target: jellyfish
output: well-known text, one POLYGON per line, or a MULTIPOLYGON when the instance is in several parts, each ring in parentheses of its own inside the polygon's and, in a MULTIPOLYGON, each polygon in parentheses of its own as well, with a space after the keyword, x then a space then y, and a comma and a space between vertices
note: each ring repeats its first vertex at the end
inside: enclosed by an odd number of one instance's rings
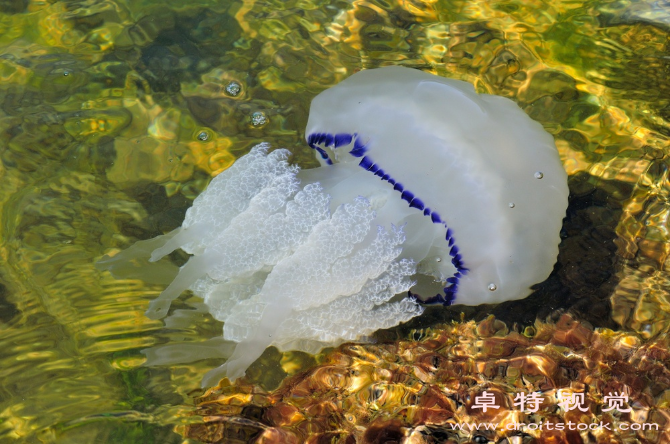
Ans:
POLYGON ((223 324, 223 338, 231 351, 225 363, 205 376, 203 385, 240 377, 268 346, 315 353, 324 347, 362 339, 377 330, 392 327, 421 314, 426 303, 479 305, 523 298, 551 273, 558 253, 559 235, 568 199, 567 179, 552 137, 512 101, 502 97, 476 93, 468 83, 398 66, 363 70, 313 98, 306 128, 306 141, 322 166, 304 170, 288 162, 290 152, 261 143, 212 180, 206 190, 195 199, 181 227, 163 236, 139 242, 123 252, 99 261, 99 266, 118 276, 135 276, 170 284, 150 305, 146 316, 156 319, 166 317, 172 301, 188 289, 203 299, 209 313, 223 324), (161 259, 178 248, 192 256, 178 271, 161 259), (128 264, 149 256, 149 262, 138 268, 128 264))

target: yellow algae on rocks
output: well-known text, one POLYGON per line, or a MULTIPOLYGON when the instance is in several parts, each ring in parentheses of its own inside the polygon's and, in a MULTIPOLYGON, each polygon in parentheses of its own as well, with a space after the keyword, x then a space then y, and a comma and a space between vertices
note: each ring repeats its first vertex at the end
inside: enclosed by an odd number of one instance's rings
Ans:
POLYGON ((499 334, 493 316, 481 322, 454 323, 422 331, 420 340, 403 340, 373 345, 343 345, 321 357, 321 364, 288 378, 277 389, 270 391, 242 382, 231 384, 226 380, 196 399, 195 415, 203 422, 186 426, 185 436, 205 442, 221 442, 239 435, 255 436, 256 442, 282 443, 320 442, 326 439, 348 442, 377 443, 380 437, 394 437, 395 442, 419 444, 439 442, 457 443, 513 441, 521 436, 540 443, 588 442, 590 436, 597 436, 597 442, 638 442, 663 443, 669 439, 667 392, 657 393, 655 385, 670 382, 670 371, 665 363, 670 356, 668 339, 646 341, 635 335, 590 327, 565 315, 554 322, 535 322, 536 334, 530 339, 514 331, 499 334), (241 405, 232 401, 252 392, 254 397, 241 405), (252 409, 263 412, 251 421, 252 409), (589 428, 590 424, 607 426, 589 428))

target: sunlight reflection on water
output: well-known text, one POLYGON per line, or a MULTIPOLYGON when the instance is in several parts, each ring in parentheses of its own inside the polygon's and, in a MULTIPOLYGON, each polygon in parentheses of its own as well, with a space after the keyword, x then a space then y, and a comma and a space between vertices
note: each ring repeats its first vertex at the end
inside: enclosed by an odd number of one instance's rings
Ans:
MULTIPOLYGON (((466 319, 484 319, 488 314, 524 326, 566 310, 597 327, 620 328, 652 339, 668 332, 670 325, 668 140, 670 99, 667 2, 479 1, 390 0, 344 2, 312 0, 270 1, 87 1, 0 2, 0 258, 0 376, 0 439, 28 442, 183 442, 173 427, 199 419, 189 415, 201 376, 219 361, 146 369, 141 349, 169 342, 190 342, 220 335, 221 326, 209 317, 171 329, 143 316, 147 305, 163 288, 133 280, 117 281, 95 269, 94 262, 104 254, 180 226, 185 210, 210 180, 260 140, 294 150, 294 160, 306 168, 316 164, 302 138, 311 97, 360 69, 398 63, 471 82, 479 90, 512 98, 554 136, 570 178, 571 199, 557 271, 531 298, 494 307, 462 308, 466 319), (258 114, 267 118, 263 125, 251 124, 258 114), (235 95, 226 90, 233 82, 241 88, 235 95)), ((315 358, 301 354, 283 355, 271 348, 249 373, 250 381, 272 389, 285 377, 315 364, 315 358)), ((421 327, 459 318, 461 309, 433 310, 413 326, 421 327)), ((391 340, 406 333, 403 329, 379 336, 391 340)), ((196 302, 182 297, 180 309, 196 302)))

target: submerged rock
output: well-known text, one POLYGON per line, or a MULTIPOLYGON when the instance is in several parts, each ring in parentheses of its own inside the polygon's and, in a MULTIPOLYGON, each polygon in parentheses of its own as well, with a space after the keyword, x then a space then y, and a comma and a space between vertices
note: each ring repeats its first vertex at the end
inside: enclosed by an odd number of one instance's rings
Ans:
POLYGON ((196 414, 202 417, 203 423, 188 425, 185 435, 208 443, 252 442, 257 443, 502 443, 661 443, 670 440, 666 387, 670 381, 668 339, 646 341, 634 334, 602 329, 594 330, 564 314, 556 323, 539 322, 521 332, 508 330, 505 324, 491 317, 481 322, 454 323, 441 328, 413 332, 412 337, 421 339, 374 345, 344 344, 326 356, 321 364, 284 381, 277 390, 270 392, 243 382, 231 385, 225 380, 196 400, 196 414))

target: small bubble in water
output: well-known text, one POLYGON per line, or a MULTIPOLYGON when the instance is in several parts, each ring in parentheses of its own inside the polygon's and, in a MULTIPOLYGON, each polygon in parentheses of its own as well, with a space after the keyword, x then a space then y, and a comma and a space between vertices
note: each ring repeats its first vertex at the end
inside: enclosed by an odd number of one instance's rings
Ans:
POLYGON ((251 115, 251 122, 253 126, 260 126, 264 125, 267 121, 267 118, 263 112, 259 111, 255 112, 251 115))
POLYGON ((489 291, 495 291, 497 290, 497 286, 493 283, 490 283, 487 288, 488 288, 489 291))
POLYGON ((232 96, 236 96, 240 93, 241 89, 241 85, 238 82, 232 81, 226 86, 225 90, 226 92, 227 93, 232 96))
POLYGON ((509 204, 509 208, 515 208, 515 203, 511 202, 509 204))
POLYGON ((437 257, 436 260, 436 262, 441 262, 442 261, 441 257, 437 257))
POLYGON ((209 135, 205 131, 201 131, 197 136, 198 140, 202 141, 206 141, 209 139, 209 135))
POLYGON ((534 176, 537 179, 542 179, 544 176, 542 172, 539 171, 535 173, 534 176))

